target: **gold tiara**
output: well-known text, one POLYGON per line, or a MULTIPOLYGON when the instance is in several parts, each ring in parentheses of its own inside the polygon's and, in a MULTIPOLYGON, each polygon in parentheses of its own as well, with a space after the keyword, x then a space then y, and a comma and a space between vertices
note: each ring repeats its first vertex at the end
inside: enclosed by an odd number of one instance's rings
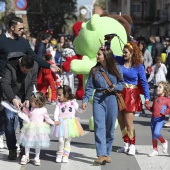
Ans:
POLYGON ((133 48, 131 44, 129 43, 125 44, 128 46, 133 50, 133 48))

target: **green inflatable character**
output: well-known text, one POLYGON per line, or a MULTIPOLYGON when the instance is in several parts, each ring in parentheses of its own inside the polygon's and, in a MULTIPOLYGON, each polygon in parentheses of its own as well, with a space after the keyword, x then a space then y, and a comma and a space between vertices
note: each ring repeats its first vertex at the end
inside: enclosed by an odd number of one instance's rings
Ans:
MULTIPOLYGON (((104 36, 107 34, 115 34, 119 35, 117 36, 111 40, 111 48, 115 56, 122 56, 122 51, 124 46, 127 42, 127 34, 125 29, 123 25, 118 22, 117 20, 107 16, 100 17, 98 14, 94 14, 90 20, 82 24, 82 27, 78 35, 74 40, 73 45, 74 43, 76 53, 83 56, 82 60, 78 60, 76 59, 71 62, 71 71, 76 74, 83 74, 83 82, 84 90, 88 77, 88 75, 92 67, 95 66, 96 62, 96 55, 98 50, 101 45, 99 39, 101 40, 104 45, 104 36)), ((94 129, 93 117, 89 120, 90 130, 94 129)), ((115 123, 116 127, 117 127, 118 123, 115 123)), ((91 101, 92 103, 92 98, 91 101)))

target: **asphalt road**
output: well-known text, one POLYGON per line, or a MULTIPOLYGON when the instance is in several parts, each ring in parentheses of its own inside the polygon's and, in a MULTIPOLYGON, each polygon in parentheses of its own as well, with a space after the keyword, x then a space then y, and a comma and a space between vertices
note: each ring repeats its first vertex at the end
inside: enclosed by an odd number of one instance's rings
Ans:
MULTIPOLYGON (((76 170, 74 169, 81 170, 170 170, 170 158, 169 154, 163 154, 160 142, 159 145, 159 156, 153 157, 147 157, 148 153, 152 150, 151 136, 150 125, 150 121, 151 113, 147 112, 147 117, 135 117, 134 123, 136 130, 136 156, 130 156, 123 153, 117 153, 116 149, 122 146, 123 144, 119 127, 115 131, 115 138, 113 146, 113 150, 111 155, 112 163, 109 163, 103 166, 97 166, 93 163, 96 158, 96 153, 94 141, 94 133, 89 131, 89 127, 88 125, 89 119, 92 115, 92 107, 89 103, 86 112, 77 115, 80 119, 80 121, 85 131, 85 135, 81 137, 72 139, 71 144, 71 153, 69 159, 69 163, 56 163, 55 160, 56 152, 58 144, 58 139, 51 135, 51 144, 49 148, 41 150, 40 158, 41 160, 41 166, 35 166, 33 162, 34 156, 34 149, 31 149, 30 157, 31 161, 26 165, 20 165, 20 160, 18 157, 17 161, 8 161, 7 159, 8 153, 8 149, 0 149, 0 170, 46 170, 76 170)), ((170 148, 170 128, 163 128, 161 132, 164 138, 168 140, 170 148)), ((47 108, 51 118, 53 118, 53 114, 54 112, 55 106, 47 104, 47 108)), ((18 129, 16 133, 18 138, 19 136, 19 130, 18 129)), ((81 105, 81 101, 77 101, 80 103, 81 105)))

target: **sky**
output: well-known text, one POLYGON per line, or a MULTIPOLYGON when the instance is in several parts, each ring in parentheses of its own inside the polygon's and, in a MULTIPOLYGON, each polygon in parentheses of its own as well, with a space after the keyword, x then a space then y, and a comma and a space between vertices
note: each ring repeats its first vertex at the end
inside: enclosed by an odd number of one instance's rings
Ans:
POLYGON ((90 5, 92 4, 93 0, 77 0, 77 4, 90 5))
MULTIPOLYGON (((77 6, 78 10, 76 11, 78 11, 77 16, 79 12, 79 8, 82 6, 88 5, 92 5, 93 0, 77 0, 77 6)), ((88 11, 86 17, 87 18, 91 17, 90 16, 90 11, 88 11)))

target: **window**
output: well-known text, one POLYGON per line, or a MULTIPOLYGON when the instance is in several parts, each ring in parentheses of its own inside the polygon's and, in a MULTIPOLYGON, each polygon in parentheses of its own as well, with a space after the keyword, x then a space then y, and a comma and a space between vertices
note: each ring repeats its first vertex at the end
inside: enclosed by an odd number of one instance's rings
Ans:
POLYGON ((141 5, 139 4, 133 4, 132 7, 132 12, 141 12, 141 5))

